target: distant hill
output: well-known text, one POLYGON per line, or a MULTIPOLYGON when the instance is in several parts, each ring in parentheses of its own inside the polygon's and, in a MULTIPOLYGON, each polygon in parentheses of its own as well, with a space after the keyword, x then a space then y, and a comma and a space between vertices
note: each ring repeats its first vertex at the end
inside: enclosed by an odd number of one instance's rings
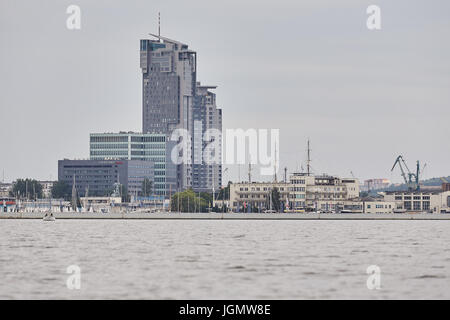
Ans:
MULTIPOLYGON (((432 186, 438 186, 442 185, 443 181, 439 177, 437 178, 433 178, 422 181, 421 180, 421 185, 432 186)), ((446 176, 448 177, 441 177, 444 179, 449 183, 450 183, 450 176, 446 176)))
MULTIPOLYGON (((370 190, 370 195, 376 195, 378 191, 379 192, 386 191, 395 191, 408 190, 408 187, 404 183, 397 185, 390 185, 389 187, 375 190, 370 190)), ((437 178, 433 178, 420 181, 420 185, 423 186, 427 187, 440 186, 442 185, 442 181, 439 177, 437 178)), ((450 183, 450 176, 446 176, 448 177, 442 177, 450 183)))
MULTIPOLYGON (((440 177, 435 177, 437 178, 432 178, 421 181, 420 180, 420 185, 423 186, 441 186, 443 182, 440 177)), ((392 185, 387 188, 377 190, 373 190, 378 192, 383 191, 394 191, 407 190, 407 185, 405 184, 401 184, 399 185, 392 185)), ((448 177, 441 177, 443 178, 450 183, 450 176, 446 176, 448 177)))

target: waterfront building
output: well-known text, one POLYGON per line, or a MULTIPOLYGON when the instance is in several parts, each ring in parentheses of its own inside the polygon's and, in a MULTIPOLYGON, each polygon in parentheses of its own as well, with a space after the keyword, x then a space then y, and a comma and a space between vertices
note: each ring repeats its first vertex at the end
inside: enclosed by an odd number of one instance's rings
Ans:
POLYGON ((230 191, 230 203, 233 210, 249 205, 260 208, 267 209, 266 205, 268 197, 269 191, 276 187, 280 193, 280 198, 284 204, 284 209, 313 211, 317 210, 330 211, 342 210, 342 206, 337 206, 345 201, 354 200, 359 199, 359 184, 357 179, 351 178, 340 178, 328 175, 314 176, 303 173, 294 173, 289 176, 289 182, 244 182, 231 184, 230 191))
POLYGON ((86 193, 90 196, 110 196, 114 191, 117 183, 125 187, 130 195, 134 195, 142 192, 142 185, 145 178, 154 181, 154 165, 152 161, 132 160, 71 160, 65 159, 58 161, 58 180, 63 181, 72 187, 75 180, 75 187, 79 196, 85 197, 86 193))
POLYGON ((196 94, 194 98, 193 111, 193 146, 192 187, 195 192, 210 192, 219 190, 222 183, 222 140, 221 135, 222 129, 222 110, 216 107, 216 94, 210 91, 218 86, 202 86, 199 81, 196 86, 196 94), (204 157, 205 149, 208 144, 215 145, 214 151, 209 156, 218 160, 213 164, 206 163, 204 157), (220 136, 213 136, 207 133, 213 133, 220 134, 220 136))
POLYGON ((343 178, 327 175, 312 176, 304 174, 304 177, 306 181, 306 207, 309 209, 314 209, 318 208, 318 201, 329 202, 330 210, 335 210, 333 201, 341 201, 353 199, 357 199, 359 196, 359 184, 357 179, 353 178, 343 178))
POLYGON ((317 200, 316 205, 317 211, 325 213, 357 213, 386 214, 393 213, 396 207, 395 202, 385 201, 382 199, 373 198, 375 199, 363 199, 341 200, 317 200))
POLYGON ((289 195, 291 184, 284 182, 241 182, 239 183, 234 183, 230 184, 230 204, 233 211, 248 212, 254 211, 259 212, 266 210, 272 209, 270 196, 273 189, 277 188, 280 194, 280 202, 283 203, 283 208, 286 208, 286 204, 289 203, 289 195))
POLYGON ((177 167, 171 159, 171 153, 175 143, 164 134, 124 132, 118 133, 92 133, 90 136, 90 160, 132 160, 151 161, 154 165, 154 181, 153 186, 154 194, 168 198, 170 194, 175 192, 177 188, 177 167))
POLYGON ((404 211, 409 212, 422 212, 439 213, 444 210, 444 211, 449 210, 450 206, 450 191, 436 192, 431 192, 421 190, 417 191, 402 191, 388 192, 382 193, 385 201, 396 202, 396 210, 400 212, 404 211))

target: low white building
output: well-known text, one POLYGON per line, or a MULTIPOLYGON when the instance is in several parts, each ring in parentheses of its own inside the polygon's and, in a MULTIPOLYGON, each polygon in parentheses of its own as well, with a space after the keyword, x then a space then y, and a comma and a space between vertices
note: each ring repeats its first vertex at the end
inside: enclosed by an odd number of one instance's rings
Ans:
POLYGON ((422 212, 439 213, 443 211, 450 211, 450 191, 440 192, 418 191, 398 191, 396 192, 390 192, 382 193, 385 201, 391 202, 395 202, 397 211, 414 212, 422 212))
POLYGON ((380 199, 361 199, 357 199, 347 200, 320 200, 316 202, 316 206, 314 211, 317 211, 325 213, 389 213, 393 213, 396 206, 395 202, 387 202, 380 199))

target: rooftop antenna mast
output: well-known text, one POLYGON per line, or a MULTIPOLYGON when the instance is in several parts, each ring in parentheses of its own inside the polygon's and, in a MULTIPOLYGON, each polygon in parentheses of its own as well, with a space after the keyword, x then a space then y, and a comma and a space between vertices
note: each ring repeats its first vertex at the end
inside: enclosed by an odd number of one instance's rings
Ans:
POLYGON ((274 181, 276 184, 277 180, 277 146, 275 142, 275 156, 274 171, 274 181))
POLYGON ((310 144, 310 140, 308 137, 307 146, 307 175, 310 176, 311 171, 311 167, 310 165, 311 161, 310 152, 311 154, 310 144))

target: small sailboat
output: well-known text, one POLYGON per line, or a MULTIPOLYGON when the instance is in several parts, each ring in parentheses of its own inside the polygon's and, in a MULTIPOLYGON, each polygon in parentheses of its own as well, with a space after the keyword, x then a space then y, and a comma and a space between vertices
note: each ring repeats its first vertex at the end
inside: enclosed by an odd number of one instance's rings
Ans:
POLYGON ((56 219, 53 214, 52 212, 46 212, 43 218, 43 221, 55 221, 56 219))
POLYGON ((43 218, 43 221, 55 221, 56 219, 53 214, 52 210, 52 206, 51 199, 49 201, 49 211, 46 212, 43 218))

